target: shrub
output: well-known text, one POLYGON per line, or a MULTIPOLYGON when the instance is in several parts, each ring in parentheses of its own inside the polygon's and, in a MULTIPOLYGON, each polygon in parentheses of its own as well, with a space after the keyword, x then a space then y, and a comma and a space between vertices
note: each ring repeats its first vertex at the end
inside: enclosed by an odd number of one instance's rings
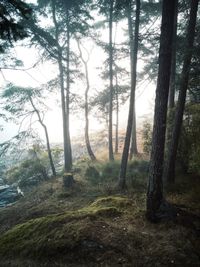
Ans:
POLYGON ((88 166, 90 167, 87 167, 85 174, 86 179, 93 185, 97 185, 99 184, 101 179, 100 180, 100 175, 97 169, 93 166, 88 166))
POLYGON ((48 178, 45 167, 44 167, 38 159, 27 160, 7 171, 6 175, 6 179, 8 182, 9 183, 13 183, 17 182, 21 187, 38 184, 39 182, 48 178))
POLYGON ((114 161, 112 162, 108 162, 102 165, 101 174, 102 182, 115 181, 117 181, 119 174, 120 166, 120 162, 118 161, 114 161))
POLYGON ((143 149, 144 153, 145 153, 149 154, 151 150, 152 144, 152 124, 150 122, 146 121, 143 124, 142 134, 143 144, 143 149))

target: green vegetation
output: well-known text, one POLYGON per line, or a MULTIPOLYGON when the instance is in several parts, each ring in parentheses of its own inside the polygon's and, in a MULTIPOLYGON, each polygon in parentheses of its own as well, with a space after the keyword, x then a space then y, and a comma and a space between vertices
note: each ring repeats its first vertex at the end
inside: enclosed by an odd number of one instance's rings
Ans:
POLYGON ((42 181, 47 179, 48 177, 46 168, 44 166, 39 159, 31 159, 23 162, 21 164, 14 167, 7 171, 6 176, 7 182, 11 184, 17 182, 18 182, 19 186, 22 187, 33 185, 35 185, 42 181))
MULTIPOLYGON (((153 225, 144 220, 145 208, 145 184, 135 184, 135 190, 128 190, 128 195, 106 195, 102 195, 102 189, 98 186, 91 185, 76 173, 76 183, 72 188, 67 190, 63 188, 62 178, 45 181, 38 187, 33 187, 31 191, 26 193, 24 198, 9 208, 0 211, 0 253, 1 261, 6 267, 10 263, 14 266, 65 266, 66 260, 70 266, 89 266, 93 264, 107 266, 145 266, 156 266, 170 266, 174 261, 175 266, 183 265, 190 266, 199 264, 198 253, 198 242, 195 236, 200 222, 196 214, 200 209, 198 195, 200 189, 197 185, 197 177, 180 176, 177 180, 176 189, 180 186, 180 190, 171 188, 167 198, 181 208, 183 212, 179 211, 179 216, 174 221, 164 222, 158 225, 153 225), (9 222, 5 228, 5 221, 9 222), (151 246, 148 245, 151 239, 151 246)), ((133 162, 131 167, 135 166, 144 166, 144 163, 133 162)), ((80 168, 83 173, 85 170, 80 168)))

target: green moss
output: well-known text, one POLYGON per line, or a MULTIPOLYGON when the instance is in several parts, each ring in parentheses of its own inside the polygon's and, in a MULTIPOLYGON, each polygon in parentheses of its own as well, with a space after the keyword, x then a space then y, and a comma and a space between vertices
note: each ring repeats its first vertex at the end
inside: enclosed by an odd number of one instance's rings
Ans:
POLYGON ((120 209, 124 208, 128 208, 126 207, 131 205, 130 199, 129 201, 127 198, 119 196, 108 196, 110 197, 105 197, 99 198, 94 202, 91 204, 91 207, 101 207, 103 206, 116 207, 120 209))
POLYGON ((83 240, 89 235, 94 221, 99 219, 99 217, 108 217, 118 216, 123 212, 123 208, 127 207, 130 203, 127 198, 117 197, 107 197, 98 199, 90 205, 82 209, 75 211, 71 211, 60 214, 48 216, 31 220, 25 223, 16 226, 4 234, 0 239, 0 255, 3 257, 16 257, 29 257, 31 258, 50 257, 54 255, 58 255, 64 251, 76 248, 80 243, 83 240))

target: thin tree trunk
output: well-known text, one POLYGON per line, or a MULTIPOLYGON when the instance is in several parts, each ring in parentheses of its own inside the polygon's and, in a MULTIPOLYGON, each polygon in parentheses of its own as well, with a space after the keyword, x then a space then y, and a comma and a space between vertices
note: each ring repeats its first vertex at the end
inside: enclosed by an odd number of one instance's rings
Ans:
POLYGON ((118 151, 118 147, 119 131, 119 96, 118 85, 118 81, 117 72, 116 75, 116 93, 115 91, 116 97, 116 124, 115 139, 115 152, 117 155, 118 151))
POLYGON ((71 146, 70 129, 70 123, 69 114, 70 110, 69 106, 70 100, 70 65, 70 41, 69 24, 69 12, 67 9, 67 80, 66 97, 66 123, 67 141, 67 153, 68 163, 66 171, 70 172, 72 168, 72 151, 71 146))
POLYGON ((196 21, 198 6, 198 0, 191 0, 191 6, 190 15, 187 33, 186 40, 186 45, 183 66, 181 76, 179 92, 178 101, 176 110, 175 119, 171 142, 166 164, 166 177, 165 177, 168 183, 174 183, 175 179, 175 166, 178 147, 179 139, 180 136, 182 123, 185 104, 188 85, 189 79, 190 66, 191 62, 193 46, 195 34, 195 29, 196 21))
POLYGON ((66 125, 67 120, 66 111, 65 98, 64 79, 64 72, 62 60, 62 50, 60 46, 59 45, 59 37, 58 28, 55 11, 55 4, 52 0, 52 5, 53 23, 54 21, 56 39, 58 52, 58 61, 57 59, 59 70, 60 81, 61 99, 62 114, 63 130, 63 136, 64 154, 64 168, 65 172, 67 172, 69 168, 70 165, 68 156, 67 133, 67 123, 66 125))
POLYGON ((45 134, 47 149, 49 160, 53 176, 56 176, 56 172, 52 156, 50 145, 48 131, 46 125, 44 124, 42 119, 38 110, 35 106, 31 97, 29 97, 30 102, 33 108, 37 115, 39 123, 40 123, 44 130, 45 134))
POLYGON ((130 154, 129 158, 130 156, 130 160, 132 160, 133 156, 137 156, 138 152, 137 145, 137 141, 136 126, 136 117, 135 106, 134 104, 133 117, 133 121, 132 130, 131 141, 130 154))
POLYGON ((167 112, 167 108, 169 89, 170 74, 171 60, 172 48, 173 26, 174 20, 175 0, 163 0, 162 15, 161 34, 160 39, 159 62, 159 66, 157 83, 155 104, 153 133, 149 172, 148 179, 147 202, 147 209, 146 213, 147 219, 154 222, 158 219, 161 206, 163 202, 163 183, 162 178, 163 170, 164 148, 165 142, 166 122, 167 112))
MULTIPOLYGON (((126 133, 125 142, 122 157, 118 184, 120 189, 125 189, 126 185, 126 173, 128 157, 130 144, 132 129, 133 119, 135 100, 135 90, 136 86, 137 70, 137 62, 138 46, 138 42, 140 14, 140 0, 136 0, 136 12, 135 31, 135 35, 134 44, 131 50, 133 49, 134 53, 131 52, 131 63, 132 61, 131 68, 131 77, 132 83, 131 87, 130 100, 129 108, 128 121, 126 133)), ((132 20, 128 19, 129 28, 130 40, 130 44, 133 39, 133 33, 131 29, 133 29, 132 24, 132 20)), ((131 2, 129 2, 129 6, 127 7, 128 17, 131 18, 131 2)))
POLYGON ((89 133, 89 121, 88 114, 89 116, 88 99, 88 95, 90 88, 89 78, 88 71, 88 65, 87 65, 89 58, 89 53, 87 53, 88 55, 88 60, 85 60, 83 57, 82 51, 81 49, 79 40, 77 38, 77 43, 80 55, 81 60, 83 63, 85 69, 86 81, 85 99, 85 140, 88 153, 89 156, 92 161, 96 161, 96 158, 93 152, 90 144, 89 133))
POLYGON ((113 46, 112 42, 113 26, 113 9, 114 1, 112 0, 110 0, 109 20, 109 70, 110 84, 109 111, 109 159, 110 161, 114 160, 113 147, 112 126, 113 122, 113 118, 112 114, 113 110, 113 46))

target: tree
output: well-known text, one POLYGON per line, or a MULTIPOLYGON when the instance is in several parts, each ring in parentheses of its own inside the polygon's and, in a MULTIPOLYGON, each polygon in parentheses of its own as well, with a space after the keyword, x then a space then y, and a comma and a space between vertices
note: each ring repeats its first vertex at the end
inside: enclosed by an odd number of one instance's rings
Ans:
POLYGON ((176 83, 176 51, 177 33, 177 28, 178 10, 178 0, 175 0, 175 7, 174 22, 173 37, 172 54, 171 69, 169 93, 169 109, 172 109, 174 106, 175 91, 176 83))
POLYGON ((118 185, 120 189, 124 189, 126 185, 126 173, 128 157, 130 144, 132 130, 135 112, 134 113, 135 107, 135 92, 136 84, 137 62, 138 42, 139 28, 140 6, 140 0, 136 0, 136 16, 135 31, 134 35, 135 39, 134 40, 134 45, 133 43, 132 28, 131 11, 131 2, 128 2, 127 10, 129 19, 128 18, 129 26, 131 53, 131 88, 130 99, 129 110, 127 127, 125 141, 122 156, 120 169, 118 185))
POLYGON ((136 1, 136 11, 135 30, 135 34, 133 37, 133 29, 132 14, 131 10, 132 10, 131 0, 130 3, 127 9, 128 25, 129 36, 130 48, 130 54, 131 74, 131 91, 133 91, 133 97, 132 101, 133 101, 132 105, 133 105, 132 126, 132 130, 131 137, 132 135, 130 150, 130 158, 131 160, 133 156, 137 155, 138 151, 137 149, 136 124, 135 102, 136 79, 137 56, 138 50, 139 29, 140 19, 140 1, 136 1))
POLYGON ((173 183, 175 179, 175 167, 178 145, 179 139, 181 131, 181 127, 182 123, 185 104, 188 85, 189 79, 190 67, 192 56, 193 46, 195 34, 195 29, 196 21, 198 6, 198 0, 191 0, 191 4, 190 15, 187 32, 186 43, 184 58, 183 66, 181 75, 179 91, 178 102, 177 104, 175 118, 173 130, 172 137, 170 144, 170 148, 168 154, 166 165, 166 179, 169 183, 173 183))
POLYGON ((157 221, 161 215, 161 209, 163 201, 163 185, 162 178, 163 170, 164 148, 165 140, 166 124, 167 108, 169 88, 170 72, 171 60, 172 48, 173 26, 174 22, 175 2, 174 0, 163 0, 162 13, 161 33, 160 38, 159 61, 159 66, 157 82, 154 116, 153 136, 152 141, 152 147, 150 159, 150 163, 148 179, 147 200, 147 207, 146 213, 147 219, 153 222, 157 221))
POLYGON ((70 86, 72 82, 72 72, 71 68, 72 62, 76 57, 71 48, 71 40, 75 34, 79 33, 81 36, 85 34, 90 26, 88 22, 91 18, 91 17, 88 11, 91 1, 87 0, 65 1, 49 0, 43 1, 39 1, 39 10, 46 15, 51 17, 53 24, 48 28, 43 28, 37 25, 36 21, 31 21, 28 26, 31 30, 34 37, 33 40, 40 44, 51 59, 57 62, 59 71, 60 81, 61 100, 63 124, 64 161, 64 166, 65 172, 70 172, 72 168, 72 156, 69 119, 70 115, 70 103, 71 97, 70 90, 70 86))
POLYGON ((113 30, 114 12, 116 1, 114 0, 97 0, 97 5, 98 3, 100 13, 106 16, 107 20, 108 20, 109 30, 108 55, 109 53, 109 111, 108 130, 108 141, 109 155, 109 159, 110 161, 114 160, 113 145, 113 98, 114 94, 113 83, 113 30))
POLYGON ((88 95, 90 88, 89 76, 88 69, 89 53, 85 47, 84 48, 85 51, 87 55, 87 57, 85 60, 84 58, 81 47, 80 41, 77 37, 77 41, 78 49, 80 54, 80 58, 84 66, 86 82, 85 97, 85 102, 84 106, 85 110, 85 140, 88 153, 88 154, 92 161, 95 161, 96 159, 96 158, 93 152, 90 144, 89 133, 89 120, 88 116, 89 114, 88 99, 88 95))
POLYGON ((2 98, 4 99, 5 103, 3 107, 3 109, 19 119, 21 119, 21 124, 25 119, 30 118, 35 114, 37 115, 38 121, 44 130, 49 161, 53 175, 56 176, 56 173, 54 164, 51 150, 50 145, 48 130, 44 122, 41 114, 44 112, 40 111, 39 110, 34 102, 34 98, 37 99, 42 97, 41 89, 40 91, 39 89, 27 88, 19 87, 9 84, 3 93, 2 98), (8 101, 9 99, 9 105, 8 103, 7 105, 8 101))
POLYGON ((2 0, 0 4, 0 53, 5 52, 5 50, 8 46, 8 42, 12 45, 13 41, 15 41, 23 39, 27 36, 27 32, 23 23, 23 19, 27 20, 31 15, 31 9, 29 5, 23 1, 19 0, 2 0))
POLYGON ((109 160, 114 160, 113 147, 113 140, 112 136, 113 130, 112 132, 113 122, 113 118, 112 114, 113 110, 113 36, 112 38, 113 30, 113 16, 114 0, 110 0, 109 13, 109 60, 110 86, 110 90, 109 109, 109 160))

